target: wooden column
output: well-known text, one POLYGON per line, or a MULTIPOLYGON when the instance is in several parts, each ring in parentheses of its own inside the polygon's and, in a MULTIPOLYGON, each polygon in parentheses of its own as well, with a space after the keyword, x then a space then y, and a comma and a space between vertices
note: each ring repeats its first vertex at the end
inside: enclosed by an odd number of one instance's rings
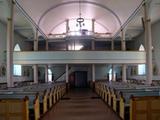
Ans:
POLYGON ((66 89, 67 93, 69 89, 69 66, 70 65, 66 64, 66 89))
MULTIPOLYGON (((45 81, 47 84, 48 80, 48 65, 45 65, 45 81)), ((48 51, 48 39, 46 39, 46 51, 48 51)))
MULTIPOLYGON (((126 50, 126 46, 125 35, 125 30, 123 30, 125 29, 121 30, 121 47, 122 51, 125 51, 126 50)), ((122 64, 122 80, 123 82, 127 82, 126 75, 126 65, 124 64, 122 64)))
POLYGON ((48 80, 48 65, 45 65, 45 81, 47 84, 48 80))
POLYGON ((95 30, 95 19, 92 19, 92 31, 94 34, 95 30))
POLYGON ((145 43, 146 47, 145 45, 146 49, 146 84, 151 84, 152 82, 153 73, 151 72, 153 72, 152 59, 152 43, 151 28, 151 21, 150 16, 149 12, 150 14, 150 8, 149 10, 150 5, 149 1, 146 1, 144 5, 144 10, 145 26, 145 43))
POLYGON ((13 50, 14 34, 14 10, 15 4, 13 0, 10 0, 10 6, 11 4, 9 14, 7 22, 7 66, 6 71, 7 83, 7 87, 14 87, 13 74, 13 50))
POLYGON ((70 33, 69 32, 69 19, 66 19, 66 34, 70 33))
MULTIPOLYGON (((38 65, 36 63, 34 66, 33 64, 34 74, 34 83, 38 83, 38 65)), ((36 27, 36 30, 34 42, 34 51, 38 51, 38 29, 36 27)))
MULTIPOLYGON (((112 64, 112 81, 116 81, 114 74, 114 64, 112 64)), ((112 37, 111 46, 111 50, 114 51, 114 39, 112 37)))
MULTIPOLYGON (((94 92, 95 86, 95 64, 92 64, 92 81, 91 86, 94 92)), ((92 50, 95 50, 95 41, 93 39, 91 44, 92 50)))

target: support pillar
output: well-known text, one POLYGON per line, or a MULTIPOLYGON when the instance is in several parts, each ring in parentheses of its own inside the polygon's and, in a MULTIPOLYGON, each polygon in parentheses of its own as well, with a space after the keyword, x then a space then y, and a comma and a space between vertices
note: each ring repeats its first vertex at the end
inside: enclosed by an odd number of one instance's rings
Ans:
POLYGON ((127 66, 123 64, 122 67, 122 80, 123 82, 127 82, 126 73, 127 66))
POLYGON ((45 81, 46 83, 49 82, 48 79, 48 65, 45 65, 45 81))
POLYGON ((67 93, 69 89, 69 67, 67 63, 66 65, 66 89, 67 93))
POLYGON ((66 19, 66 34, 70 33, 69 32, 69 19, 66 19))
POLYGON ((91 42, 91 46, 92 50, 95 50, 95 41, 93 39, 91 42))
POLYGON ((125 34, 125 30, 123 30, 125 29, 121 30, 121 49, 122 51, 126 51, 126 45, 125 34))
POLYGON ((11 0, 10 3, 11 6, 10 7, 9 15, 7 23, 7 65, 6 72, 7 74, 6 73, 7 81, 7 87, 14 87, 13 74, 13 49, 14 33, 14 9, 15 5, 14 1, 11 0))
POLYGON ((46 51, 50 50, 49 49, 48 44, 48 39, 46 39, 46 51))
MULTIPOLYGON (((121 47, 122 51, 125 51, 126 50, 126 46, 125 35, 125 31, 124 28, 121 32, 122 36, 121 37, 121 47)), ((126 75, 126 65, 124 64, 122 64, 122 80, 123 82, 127 82, 126 75)))
MULTIPOLYGON (((68 35, 69 31, 70 27, 69 29, 69 19, 66 19, 66 35, 68 35)), ((68 40, 66 38, 66 49, 68 52, 68 40)))
POLYGON ((152 82, 153 73, 152 58, 152 43, 151 28, 151 21, 150 16, 149 12, 150 14, 150 8, 149 10, 150 5, 149 1, 146 1, 144 5, 144 10, 145 26, 145 37, 146 53, 146 84, 151 84, 152 82))
POLYGON ((111 50, 114 51, 114 39, 112 39, 111 42, 111 50))
POLYGON ((34 74, 34 82, 35 84, 38 83, 38 65, 33 65, 33 68, 34 72, 33 70, 34 74))
POLYGON ((66 38, 66 51, 68 51, 68 40, 66 38))
POLYGON ((95 64, 92 64, 92 81, 95 82, 95 64))
POLYGON ((95 19, 92 19, 92 31, 94 35, 95 29, 95 19))
POLYGON ((92 64, 92 90, 95 91, 95 64, 92 64))
MULTIPOLYGON (((48 79, 48 65, 45 65, 45 81, 46 83, 49 82, 48 79)), ((48 51, 48 39, 46 39, 46 51, 48 51)))
POLYGON ((112 64, 112 81, 116 81, 114 71, 114 64, 112 64))
MULTIPOLYGON (((116 81, 114 74, 114 64, 112 64, 112 81, 116 81)), ((114 39, 112 39, 111 44, 111 50, 114 51, 114 39)))
MULTIPOLYGON (((36 63, 34 66, 33 64, 34 74, 34 82, 35 84, 38 83, 38 65, 36 63)), ((38 29, 36 29, 35 37, 34 44, 34 51, 38 51, 38 29)))
MULTIPOLYGON (((92 64, 92 81, 91 86, 94 92, 95 89, 95 64, 92 64)), ((92 48, 90 49, 95 50, 95 41, 93 39, 91 45, 92 48)), ((92 28, 93 30, 93 26, 94 26, 92 21, 92 28)))

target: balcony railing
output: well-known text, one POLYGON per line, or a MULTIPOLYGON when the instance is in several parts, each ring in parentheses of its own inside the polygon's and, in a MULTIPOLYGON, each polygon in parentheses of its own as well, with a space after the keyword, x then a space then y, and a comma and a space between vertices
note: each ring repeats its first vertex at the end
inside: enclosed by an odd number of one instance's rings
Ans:
POLYGON ((108 63, 119 64, 140 64, 145 63, 145 52, 135 51, 35 51, 31 52, 14 52, 14 55, 13 60, 14 64, 95 64, 93 63, 98 64, 108 63))

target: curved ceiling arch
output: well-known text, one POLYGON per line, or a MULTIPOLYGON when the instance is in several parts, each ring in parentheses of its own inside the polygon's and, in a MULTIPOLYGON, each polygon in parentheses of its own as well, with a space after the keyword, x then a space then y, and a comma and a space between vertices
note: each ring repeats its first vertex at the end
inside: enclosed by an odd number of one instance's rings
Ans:
MULTIPOLYGON (((122 26, 122 23, 118 15, 112 10, 108 7, 104 5, 94 2, 88 1, 81 1, 81 3, 87 4, 91 4, 99 7, 104 9, 108 11, 115 17, 118 22, 120 27, 122 26)), ((60 3, 51 7, 44 12, 40 17, 39 22, 38 20, 38 24, 39 26, 42 20, 49 12, 58 7, 71 4, 76 4, 80 2, 78 1, 70 1, 66 2, 60 3)))

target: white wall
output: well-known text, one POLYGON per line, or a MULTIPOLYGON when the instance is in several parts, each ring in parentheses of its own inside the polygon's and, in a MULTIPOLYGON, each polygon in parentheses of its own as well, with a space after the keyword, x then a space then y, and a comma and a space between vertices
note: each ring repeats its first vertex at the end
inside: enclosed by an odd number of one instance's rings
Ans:
MULTIPOLYGON (((159 71, 160 71, 160 25, 160 21, 156 23, 152 26, 152 38, 153 42, 154 52, 155 62, 157 66, 159 71)), ((158 73, 160 76, 160 72, 158 73)))
POLYGON ((102 80, 107 79, 107 75, 111 67, 111 65, 96 65, 95 68, 95 79, 98 80, 102 80))
POLYGON ((4 60, 5 53, 4 52, 6 49, 6 30, 7 32, 6 27, 3 23, 0 22, 0 66, 2 63, 3 65, 5 61, 4 60))
MULTIPOLYGON (((2 67, 5 66, 6 66, 6 45, 7 41, 6 43, 7 39, 6 41, 7 33, 7 25, 4 23, 0 21, 0 77, 5 77, 2 73, 2 67)), ((26 39, 15 32, 14 33, 14 41, 13 50, 15 46, 17 43, 18 43, 22 51, 27 50, 31 50, 32 47, 30 43, 24 42, 24 39, 26 39)))
MULTIPOLYGON (((152 25, 152 30, 151 28, 152 32, 152 44, 154 48, 153 53, 153 64, 155 64, 155 65, 159 71, 160 71, 160 21, 157 22, 152 25)), ((136 38, 135 39, 133 42, 134 49, 137 50, 138 50, 141 44, 143 44, 145 48, 144 36, 144 32, 141 34, 136 38)), ((160 72, 159 73, 160 76, 160 72)))
MULTIPOLYGON (((6 41, 7 31, 7 27, 5 23, 2 23, 0 20, 0 65, 4 63, 5 62, 4 59, 5 55, 4 51, 6 51, 6 41)), ((14 43, 13 47, 18 43, 19 44, 22 51, 27 50, 31 50, 32 47, 31 44, 30 44, 26 42, 24 42, 24 38, 16 33, 14 35, 14 43)))
POLYGON ((54 77, 54 80, 58 79, 58 77, 59 77, 64 74, 62 73, 65 73, 66 67, 65 69, 65 65, 60 65, 62 66, 55 66, 51 67, 52 72, 54 77))

